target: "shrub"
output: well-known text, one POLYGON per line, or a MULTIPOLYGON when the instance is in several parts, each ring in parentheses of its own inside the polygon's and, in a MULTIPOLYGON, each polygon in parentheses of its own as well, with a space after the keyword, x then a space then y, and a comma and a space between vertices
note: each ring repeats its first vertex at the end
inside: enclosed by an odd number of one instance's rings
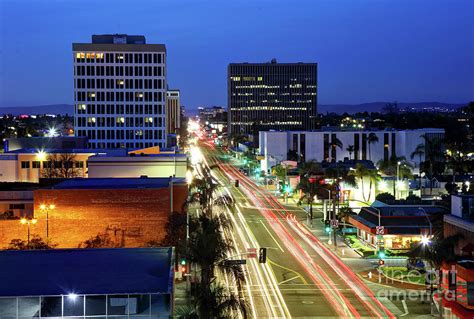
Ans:
POLYGON ((383 203, 394 201, 395 199, 395 198, 392 194, 385 192, 386 193, 381 193, 377 195, 375 199, 381 202, 385 202, 383 203))

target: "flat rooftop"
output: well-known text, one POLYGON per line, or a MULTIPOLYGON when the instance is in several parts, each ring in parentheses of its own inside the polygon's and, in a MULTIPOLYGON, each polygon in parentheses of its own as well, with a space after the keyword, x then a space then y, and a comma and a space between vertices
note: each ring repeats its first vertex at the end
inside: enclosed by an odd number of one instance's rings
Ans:
POLYGON ((83 294, 160 293, 170 293, 172 289, 173 253, 172 248, 122 248, 118 249, 65 249, 10 251, 0 251, 0 296, 25 296, 83 294))
MULTIPOLYGON (((145 177, 147 178, 74 178, 63 181, 52 187, 52 189, 145 189, 143 188, 151 189, 155 189, 168 187, 170 179, 168 177, 164 178, 151 178, 145 177)), ((173 182, 177 184, 187 183, 186 182, 185 178, 173 178, 173 182)))

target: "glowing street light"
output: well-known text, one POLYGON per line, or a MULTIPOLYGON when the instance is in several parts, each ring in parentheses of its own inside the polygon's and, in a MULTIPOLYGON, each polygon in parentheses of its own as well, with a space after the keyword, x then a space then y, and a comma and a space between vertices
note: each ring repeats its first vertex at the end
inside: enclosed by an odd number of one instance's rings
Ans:
POLYGON ((422 246, 423 245, 425 246, 430 244, 431 242, 430 238, 426 236, 422 236, 421 239, 422 246))
POLYGON ((49 240, 49 211, 55 209, 55 205, 53 204, 45 205, 47 204, 41 204, 40 207, 41 212, 46 213, 46 231, 47 237, 49 240))
POLYGON ((35 224, 37 223, 37 219, 33 218, 22 218, 20 221, 21 224, 24 225, 26 224, 28 227, 28 233, 27 242, 29 245, 30 241, 30 226, 31 224, 35 224))
POLYGON ((36 155, 37 160, 42 161, 46 160, 47 154, 44 150, 39 150, 36 155))
POLYGON ((55 127, 50 127, 52 128, 49 128, 46 134, 47 137, 57 137, 59 136, 59 132, 58 131, 55 127))

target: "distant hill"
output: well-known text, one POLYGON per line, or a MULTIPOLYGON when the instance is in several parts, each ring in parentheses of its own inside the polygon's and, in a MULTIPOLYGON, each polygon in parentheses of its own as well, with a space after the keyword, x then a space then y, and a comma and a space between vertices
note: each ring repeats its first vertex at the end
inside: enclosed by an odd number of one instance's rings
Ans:
MULTIPOLYGON (((341 114, 346 112, 352 114, 359 112, 381 112, 386 105, 391 102, 370 102, 372 103, 354 104, 318 104, 318 113, 324 114, 328 113, 334 113, 341 114)), ((400 110, 404 110, 409 109, 423 111, 421 110, 430 111, 447 111, 456 109, 465 106, 469 103, 459 104, 450 103, 432 102, 406 103, 399 102, 398 106, 400 110)))
MULTIPOLYGON (((55 105, 27 106, 0 107, 0 114, 12 114, 16 115, 25 114, 66 114, 73 115, 75 106, 67 104, 53 104, 55 105)), ((341 114, 346 112, 350 114, 361 112, 381 112, 382 110, 389 102, 370 102, 372 103, 354 104, 318 104, 318 113, 324 114, 328 113, 334 113, 341 114)), ((397 103, 400 110, 408 109, 432 111, 446 111, 456 109, 467 105, 468 103, 461 104, 434 102, 420 102, 418 103, 397 103)), ((197 110, 187 108, 186 111, 187 115, 197 114, 197 110)))
POLYGON ((67 104, 55 104, 53 105, 27 106, 18 106, 0 107, 0 114, 11 114, 15 115, 28 114, 38 115, 39 114, 49 114, 74 115, 74 106, 67 104))

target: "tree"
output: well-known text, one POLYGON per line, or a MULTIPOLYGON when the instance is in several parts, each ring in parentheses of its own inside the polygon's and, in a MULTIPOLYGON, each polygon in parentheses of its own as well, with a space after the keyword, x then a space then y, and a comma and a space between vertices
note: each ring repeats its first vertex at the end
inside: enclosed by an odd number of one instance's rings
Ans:
POLYGON ((19 239, 12 239, 7 248, 7 250, 36 250, 53 249, 58 245, 45 242, 40 236, 36 235, 33 235, 29 242, 19 239))
POLYGON ((335 150, 337 148, 341 149, 342 151, 343 145, 343 144, 341 140, 336 137, 334 137, 331 141, 330 146, 335 150))
POLYGON ((410 154, 410 158, 413 159, 417 156, 419 157, 419 180, 420 194, 423 195, 421 194, 422 176, 421 178, 422 157, 425 153, 425 146, 423 143, 419 143, 421 144, 418 144, 414 151, 410 154))
POLYGON ((196 306, 199 319, 200 318, 231 318, 233 314, 232 311, 236 311, 242 314, 244 318, 247 318, 248 306, 246 301, 241 297, 236 294, 231 292, 228 288, 217 284, 213 284, 209 292, 209 296, 199 295, 196 301, 196 306))
POLYGON ((374 198, 378 201, 385 203, 389 203, 395 201, 395 197, 391 194, 387 192, 383 193, 380 193, 374 198))
POLYGON ((371 144, 374 144, 378 142, 379 141, 378 137, 375 133, 371 132, 368 136, 367 138, 368 146, 369 156, 369 160, 373 160, 371 158, 371 144))
POLYGON ((286 182, 287 172, 287 167, 284 165, 280 164, 275 166, 272 168, 272 175, 276 176, 278 185, 281 185, 281 182, 286 182))
MULTIPOLYGON (((196 291, 196 307, 200 318, 210 318, 214 316, 218 305, 224 304, 226 300, 231 300, 236 299, 234 295, 229 292, 227 295, 215 294, 214 290, 216 286, 215 279, 215 269, 224 274, 232 275, 234 280, 240 288, 245 279, 242 269, 238 269, 235 265, 230 265, 224 262, 228 257, 230 252, 234 251, 234 247, 227 241, 223 234, 231 230, 231 224, 229 219, 223 214, 219 214, 209 215, 201 214, 194 224, 195 226, 190 236, 187 255, 190 261, 200 266, 201 280, 196 291)), ((240 296, 237 300, 244 300, 240 296)))
POLYGON ((91 237, 78 245, 79 248, 114 248, 118 247, 110 238, 110 236, 106 233, 99 233, 95 236, 91 237))
POLYGON ((352 160, 352 154, 354 151, 355 150, 354 145, 348 145, 348 147, 346 149, 347 152, 349 152, 349 160, 352 160))
POLYGON ((421 137, 424 141, 425 149, 425 160, 423 168, 428 173, 430 180, 430 195, 432 194, 434 169, 436 164, 441 158, 441 154, 442 154, 441 150, 442 148, 443 140, 439 138, 432 138, 424 133, 421 137))
POLYGON ((79 176, 79 169, 75 166, 76 162, 76 154, 72 153, 62 153, 60 154, 49 154, 46 161, 44 162, 42 171, 41 172, 41 176, 44 178, 73 178, 79 176))
POLYGON ((363 198, 365 202, 369 201, 372 193, 372 187, 380 178, 376 170, 366 168, 365 166, 359 163, 356 166, 355 170, 350 171, 349 174, 360 180, 361 184, 361 190, 363 198), (364 182, 365 178, 369 180, 369 192, 367 196, 366 195, 364 188, 364 182))

